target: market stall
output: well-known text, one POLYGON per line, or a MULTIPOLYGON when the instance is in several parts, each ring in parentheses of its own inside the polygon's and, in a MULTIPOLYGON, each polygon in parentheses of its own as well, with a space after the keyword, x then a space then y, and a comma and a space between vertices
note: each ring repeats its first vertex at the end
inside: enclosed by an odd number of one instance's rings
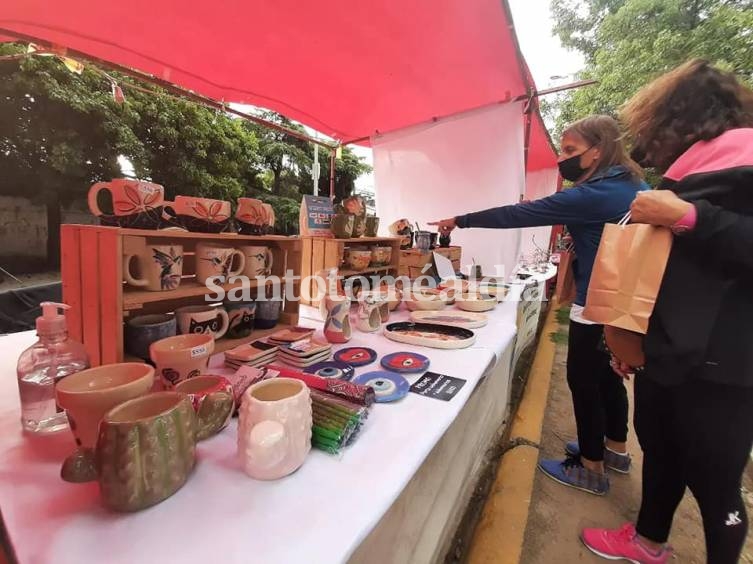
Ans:
MULTIPOLYGON (((221 108, 232 101, 276 110, 334 139, 334 145, 357 143, 374 146, 379 232, 370 236, 276 238, 263 228, 275 222, 257 201, 250 232, 222 235, 231 214, 228 202, 210 202, 204 213, 178 221, 185 233, 148 231, 119 219, 114 228, 68 228, 63 239, 63 299, 72 302, 71 333, 85 344, 94 365, 128 360, 127 321, 136 314, 166 316, 178 338, 211 333, 207 341, 186 350, 210 364, 202 370, 217 376, 237 376, 236 367, 258 369, 240 353, 249 342, 303 331, 307 347, 322 347, 322 361, 353 345, 373 351, 375 366, 356 367, 347 378, 361 397, 374 397, 374 386, 355 383, 393 352, 424 359, 449 397, 432 397, 426 367, 399 380, 402 392, 389 403, 358 406, 358 439, 325 452, 332 437, 322 414, 340 401, 321 394, 307 425, 314 450, 272 481, 261 480, 246 449, 253 434, 247 402, 225 429, 195 445, 196 465, 168 495, 148 493, 161 502, 131 514, 103 508, 117 504, 94 485, 61 482, 61 461, 72 453, 71 432, 31 438, 21 433, 14 366, 17 356, 34 340, 31 332, 0 337, 0 474, 0 500, 8 533, 21 562, 123 562, 202 561, 218 557, 227 562, 428 562, 442 559, 461 517, 489 448, 499 436, 507 415, 511 370, 523 347, 532 344, 543 297, 539 284, 516 281, 497 296, 457 296, 489 311, 472 316, 473 330, 445 322, 433 337, 465 339, 463 347, 452 350, 423 345, 410 323, 418 320, 405 306, 386 314, 387 301, 359 298, 359 307, 335 315, 340 297, 313 308, 327 319, 298 318, 298 305, 281 300, 267 325, 230 340, 196 302, 204 299, 200 266, 209 263, 242 269, 232 256, 242 255, 283 278, 335 269, 340 277, 399 272, 401 240, 387 228, 402 217, 417 222, 548 194, 556 190, 555 157, 537 108, 535 86, 517 47, 506 3, 495 0, 422 0, 408 7, 384 2, 309 4, 294 2, 232 4, 232 14, 221 5, 189 6, 176 2, 113 5, 77 0, 48 4, 36 0, 0 6, 0 39, 30 42, 49 53, 99 65, 161 85, 173 94, 221 108), (153 280, 128 264, 152 253, 159 264, 153 280), (181 274, 170 270, 178 261, 187 268, 181 274), (249 22, 280 22, 276 25, 249 26, 249 22), (386 339, 388 330, 404 340, 386 339)), ((465 265, 475 258, 486 272, 508 280, 525 248, 518 230, 503 235, 465 232, 452 242, 465 265)), ((196 378, 158 364, 158 376, 168 388, 196 378)), ((323 382, 304 375, 302 393, 318 394, 323 382)), ((443 318, 459 310, 444 303, 428 312, 443 318)), ((301 355, 291 340, 283 346, 296 365, 301 355)), ((288 429, 273 421, 264 431, 278 437, 288 429)), ((185 467, 191 469, 193 447, 181 449, 185 467)), ((254 301, 267 292, 266 284, 254 283, 254 301)), ((236 203, 234 218, 243 224, 242 202, 236 203)), ((423 259, 430 245, 413 241, 423 259)), ((80 443, 80 424, 72 432, 80 443)))

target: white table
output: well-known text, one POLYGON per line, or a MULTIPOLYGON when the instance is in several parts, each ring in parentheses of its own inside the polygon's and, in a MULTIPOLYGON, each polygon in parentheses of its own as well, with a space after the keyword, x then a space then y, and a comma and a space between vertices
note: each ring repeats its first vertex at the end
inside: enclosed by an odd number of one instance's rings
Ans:
MULTIPOLYGON (((398 403, 375 405, 359 440, 337 458, 314 449, 299 472, 275 482, 256 481, 244 475, 236 461, 236 424, 198 446, 198 464, 186 485, 171 498, 149 509, 133 514, 114 514, 101 507, 96 483, 79 485, 66 483, 59 478, 60 463, 75 446, 68 431, 47 437, 29 437, 21 434, 15 364, 20 351, 35 340, 31 332, 0 337, 0 505, 20 562, 66 564, 180 562, 265 563, 423 562, 440 557, 466 504, 489 441, 498 435, 506 411, 512 346, 514 342, 517 302, 500 303, 486 327, 476 330, 479 338, 473 348, 451 351, 414 347, 431 359, 431 370, 468 380, 454 400, 446 402, 410 394, 398 403)), ((392 342, 376 334, 356 333, 349 345, 370 346, 381 355, 412 347, 392 342)), ((391 320, 407 319, 407 312, 399 312, 391 320)), ((374 363, 357 371, 380 369, 374 363)))

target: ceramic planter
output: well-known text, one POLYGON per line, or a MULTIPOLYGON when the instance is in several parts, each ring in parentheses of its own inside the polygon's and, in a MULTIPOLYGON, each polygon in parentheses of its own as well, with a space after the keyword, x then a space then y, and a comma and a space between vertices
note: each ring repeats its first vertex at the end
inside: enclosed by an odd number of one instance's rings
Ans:
POLYGON ((232 385, 225 377, 213 375, 202 375, 182 382, 175 386, 175 391, 187 395, 197 415, 198 420, 196 437, 197 441, 203 440, 216 434, 226 427, 235 409, 235 405, 232 385))
POLYGON ((353 233, 353 238, 359 238, 364 236, 366 231, 366 218, 363 216, 355 216, 354 222, 353 233))
POLYGON ((311 401, 308 387, 300 380, 278 377, 254 384, 245 392, 241 403, 238 428, 238 455, 244 471, 253 478, 263 480, 272 480, 284 477, 298 469, 303 463, 311 448, 312 426, 312 412, 311 401))
POLYGON ((269 204, 264 204, 261 200, 249 198, 239 198, 235 217, 239 232, 248 235, 264 235, 271 233, 275 220, 274 212, 269 204))
POLYGON ((125 331, 125 350, 130 354, 134 356, 145 360, 149 360, 149 346, 154 342, 160 339, 176 335, 177 327, 175 316, 166 314, 149 314, 131 318, 126 322, 125 331))
POLYGON ((154 229, 159 228, 162 222, 162 216, 164 204, 164 189, 161 185, 137 180, 121 178, 94 184, 90 189, 88 195, 88 205, 91 213, 98 217, 102 225, 113 226, 118 226, 126 228, 154 229), (103 190, 110 192, 113 206, 113 214, 105 214, 98 205, 98 195, 103 190))
POLYGON ((351 303, 350 299, 345 296, 329 295, 324 297, 322 301, 326 310, 326 315, 324 327, 324 335, 328 342, 333 343, 346 343, 352 338, 352 332, 349 315, 351 303))
POLYGON ((380 307, 385 307, 387 310, 387 316, 389 316, 388 305, 386 301, 375 295, 368 294, 361 297, 359 304, 357 319, 357 327, 360 331, 367 332, 375 332, 380 328, 381 324, 382 316, 380 312, 380 307))
POLYGON ((157 372, 165 388, 170 389, 179 382, 199 375, 207 366, 209 358, 214 350, 214 339, 212 335, 202 334, 189 334, 170 337, 154 342, 150 347, 150 358, 155 363, 157 372))
POLYGON ((382 266, 387 265, 391 262, 392 254, 392 248, 388 246, 376 246, 371 248, 371 257, 370 266, 382 266))
POLYGON ((183 486, 195 464, 196 414, 187 396, 176 392, 160 392, 125 402, 111 410, 104 416, 100 425, 95 456, 101 497, 105 506, 118 511, 137 511, 158 503, 169 497, 183 486))
POLYGON ((349 248, 345 250, 345 261, 347 266, 351 269, 357 271, 361 271, 369 267, 370 261, 371 263, 372 254, 370 250, 365 250, 349 248))
POLYGON ((353 229, 355 220, 355 216, 350 214, 333 214, 330 219, 330 229, 336 238, 345 239, 353 237, 353 229))
POLYGON ((377 237, 379 225, 379 218, 374 216, 367 216, 366 219, 365 232, 365 236, 370 237, 377 237))
POLYGON ((174 202, 165 202, 165 217, 173 224, 193 232, 219 233, 228 230, 231 226, 231 205, 228 201, 186 196, 176 196, 174 202))
POLYGON ((261 329, 269 329, 275 327, 279 320, 281 311, 282 303, 281 299, 274 299, 270 298, 265 300, 257 300, 256 305, 255 327, 261 329))
POLYGON ((154 369, 147 364, 133 363, 121 363, 96 367, 73 374, 59 381, 55 387, 56 401, 61 408, 65 409, 75 441, 79 449, 64 462, 61 473, 64 480, 74 482, 94 480, 93 451, 96 443, 99 424, 106 412, 119 404, 147 393, 152 388, 154 377, 154 369))

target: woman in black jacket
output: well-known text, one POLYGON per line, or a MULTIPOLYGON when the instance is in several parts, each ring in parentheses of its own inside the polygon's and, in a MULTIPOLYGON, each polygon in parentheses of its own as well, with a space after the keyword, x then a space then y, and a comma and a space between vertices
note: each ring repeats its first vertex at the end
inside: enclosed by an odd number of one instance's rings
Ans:
MULTIPOLYGON (((593 552, 611 559, 624 558, 640 564, 666 562, 672 550, 665 546, 675 510, 688 487, 696 498, 702 514, 709 564, 732 564, 738 561, 749 526, 740 490, 741 479, 753 445, 753 92, 739 83, 732 74, 723 72, 700 60, 692 61, 657 79, 633 97, 621 114, 645 165, 656 167, 664 176, 659 190, 638 194, 631 208, 633 221, 671 227, 676 236, 644 343, 645 367, 635 379, 635 428, 644 453, 642 503, 636 526, 628 524, 618 530, 584 529, 582 539, 593 552)), ((624 372, 629 368, 614 358, 615 365, 624 372)))

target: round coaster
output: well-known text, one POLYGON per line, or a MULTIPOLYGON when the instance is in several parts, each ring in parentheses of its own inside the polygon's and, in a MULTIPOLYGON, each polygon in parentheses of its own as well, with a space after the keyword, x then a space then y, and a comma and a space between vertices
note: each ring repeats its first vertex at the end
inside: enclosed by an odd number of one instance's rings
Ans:
POLYGON ((338 350, 333 356, 334 360, 348 364, 351 366, 356 367, 364 366, 373 363, 377 358, 377 353, 373 349, 364 347, 349 347, 338 350))
POLYGON ((332 361, 323 361, 314 364, 304 369, 304 372, 324 378, 332 378, 346 380, 350 380, 354 372, 353 366, 342 362, 332 361))
POLYGON ((395 401, 404 397, 410 391, 410 385, 404 377, 397 373, 384 371, 374 371, 362 374, 354 377, 351 382, 374 388, 377 403, 383 403, 395 401))
POLYGON ((428 369, 431 360, 425 356, 412 352, 405 351, 401 352, 392 353, 382 357, 381 362, 382 367, 393 372, 404 373, 419 373, 428 369))

